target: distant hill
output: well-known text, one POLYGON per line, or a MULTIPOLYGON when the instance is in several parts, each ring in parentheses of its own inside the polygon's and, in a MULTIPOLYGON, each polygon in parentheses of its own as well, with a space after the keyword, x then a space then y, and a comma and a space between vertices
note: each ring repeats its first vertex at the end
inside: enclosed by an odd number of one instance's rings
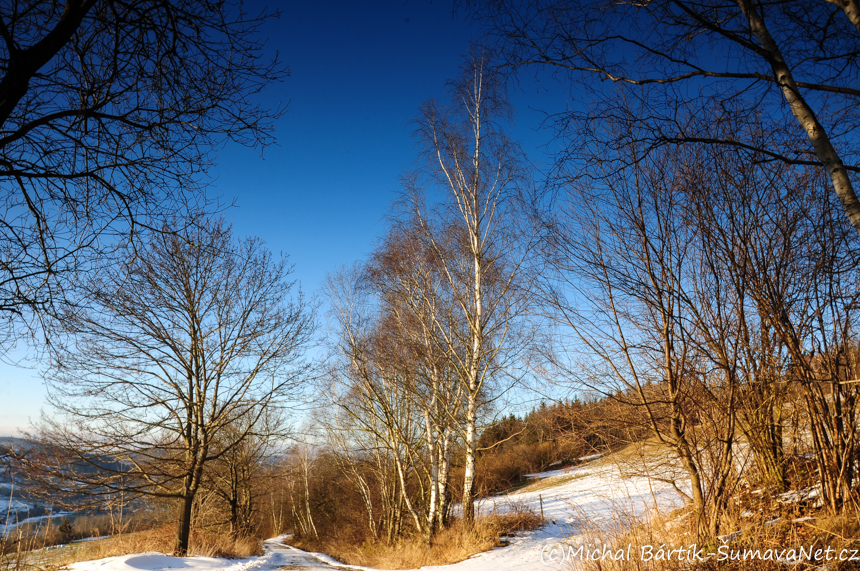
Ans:
POLYGON ((19 437, 5 436, 0 436, 0 446, 12 446, 30 443, 30 441, 19 437))

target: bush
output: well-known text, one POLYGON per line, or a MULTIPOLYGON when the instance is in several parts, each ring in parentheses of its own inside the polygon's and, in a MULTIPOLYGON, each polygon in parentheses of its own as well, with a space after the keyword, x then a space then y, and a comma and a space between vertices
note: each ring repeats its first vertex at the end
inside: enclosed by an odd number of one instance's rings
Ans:
POLYGON ((307 550, 325 553, 346 564, 386 569, 413 569, 429 565, 445 565, 459 562, 473 555, 505 544, 500 536, 535 529, 544 523, 531 508, 523 504, 511 504, 504 511, 496 512, 477 518, 473 527, 466 527, 457 519, 448 527, 438 532, 429 546, 423 537, 415 536, 404 538, 392 544, 387 544, 383 541, 365 541, 357 544, 351 540, 348 534, 332 537, 322 535, 320 540, 301 539, 291 541, 292 545, 307 550))

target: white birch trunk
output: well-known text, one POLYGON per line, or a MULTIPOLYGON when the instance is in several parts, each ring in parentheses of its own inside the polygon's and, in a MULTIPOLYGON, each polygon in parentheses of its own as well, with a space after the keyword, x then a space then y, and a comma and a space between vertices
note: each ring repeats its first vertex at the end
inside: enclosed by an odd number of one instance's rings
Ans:
POLYGON ((448 507, 448 478, 450 466, 450 458, 451 430, 449 427, 445 429, 442 444, 439 449, 439 477, 438 481, 439 497, 439 506, 437 512, 437 517, 438 521, 437 528, 442 529, 447 523, 448 507))
POLYGON ((474 488, 476 461, 476 406, 475 399, 469 394, 466 413, 466 449, 463 499, 462 500, 463 520, 469 523, 473 522, 475 517, 474 508, 474 488))
MULTIPOLYGON (((431 462, 430 471, 430 490, 427 513, 427 533, 428 541, 432 539, 436 529, 439 488, 439 459, 437 437, 434 433, 433 426, 431 422, 430 407, 424 410, 424 416, 426 433, 427 451, 431 462)), ((431 407, 435 404, 436 403, 431 403, 431 407)))
POLYGON ((860 1, 856 0, 825 0, 841 8, 853 26, 860 32, 860 1))
MULTIPOLYGON (((735 0, 747 20, 751 31, 767 55, 766 58, 771 65, 775 79, 792 113, 806 133, 815 153, 829 175, 835 191, 853 227, 860 235, 860 204, 845 166, 815 114, 802 95, 791 71, 776 42, 769 32, 764 21, 756 10, 751 0, 735 0)), ((852 4, 856 11, 857 1, 845 2, 849 12, 852 4)), ((853 12, 860 22, 860 14, 853 12)))

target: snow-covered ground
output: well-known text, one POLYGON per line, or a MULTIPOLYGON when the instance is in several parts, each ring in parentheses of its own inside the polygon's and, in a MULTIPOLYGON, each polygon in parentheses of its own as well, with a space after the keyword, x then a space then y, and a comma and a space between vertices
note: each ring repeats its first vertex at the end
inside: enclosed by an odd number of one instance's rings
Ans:
POLYGON ((14 511, 5 524, 0 525, 0 535, 5 534, 13 530, 19 526, 41 522, 46 522, 47 520, 60 518, 72 515, 75 513, 67 510, 56 513, 38 516, 24 518, 17 520, 14 511))
POLYGON ((557 470, 539 475, 547 477, 519 492, 502 497, 483 500, 479 505, 480 510, 502 509, 515 502, 525 503, 539 513, 542 500, 544 516, 549 523, 539 530, 521 534, 510 545, 479 554, 457 564, 422 568, 428 571, 496 571, 521 570, 525 571, 565 567, 567 562, 562 560, 561 552, 570 553, 568 546, 600 548, 586 532, 590 529, 611 530, 620 525, 626 525, 657 512, 666 512, 683 505, 683 500, 670 484, 650 480, 643 476, 623 477, 617 466, 610 462, 585 465, 567 470, 557 470))
POLYGON ((28 503, 17 500, 9 497, 0 498, 0 512, 4 513, 11 512, 13 513, 18 512, 25 512, 33 509, 33 505, 28 503))
MULTIPOLYGON (((421 568, 427 571, 495 571, 521 570, 526 571, 560 567, 567 564, 560 556, 561 551, 569 553, 568 546, 584 545, 592 550, 604 548, 585 532, 589 529, 608 530, 648 516, 656 511, 665 512, 684 505, 682 499, 670 484, 651 480, 643 476, 623 477, 615 463, 603 461, 565 470, 557 470, 539 475, 543 477, 520 492, 480 501, 476 509, 483 512, 508 509, 512 504, 521 502, 540 512, 542 503, 547 525, 536 531, 519 534, 510 545, 479 554, 457 564, 421 568)), ((265 555, 241 560, 230 560, 199 557, 176 558, 154 553, 130 555, 74 564, 71 568, 75 571, 160 571, 166 569, 181 569, 191 571, 269 571, 280 567, 297 568, 320 568, 345 567, 325 555, 308 553, 282 544, 281 537, 264 542, 265 555)), ((614 551, 627 546, 606 546, 614 551)))
POLYGON ((283 544, 284 536, 264 541, 265 553, 260 556, 236 560, 206 557, 189 557, 179 558, 157 553, 147 553, 110 557, 93 561, 75 563, 68 568, 74 571, 158 571, 172 569, 191 571, 271 571, 281 568, 332 569, 332 567, 316 559, 310 554, 283 544))

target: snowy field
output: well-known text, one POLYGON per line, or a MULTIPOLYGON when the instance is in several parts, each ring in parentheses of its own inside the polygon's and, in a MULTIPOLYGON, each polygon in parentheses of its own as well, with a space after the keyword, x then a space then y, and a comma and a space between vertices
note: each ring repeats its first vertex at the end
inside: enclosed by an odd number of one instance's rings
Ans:
MULTIPOLYGON (((547 525, 538 530, 520 534, 512 540, 510 545, 479 554, 457 564, 421 568, 428 571, 481 571, 534 570, 563 567, 558 555, 560 545, 599 548, 585 532, 589 529, 609 530, 657 512, 666 512, 683 505, 682 499, 670 484, 650 480, 643 476, 623 477, 616 466, 610 462, 598 462, 566 470, 559 470, 535 475, 534 482, 519 492, 504 496, 482 500, 476 507, 481 512, 504 509, 516 502, 525 503, 540 513, 542 503, 547 525)), ((282 544, 282 537, 265 541, 265 555, 239 560, 232 560, 197 557, 176 558, 154 553, 128 555, 75 564, 70 568, 76 571, 159 571, 167 569, 194 571, 271 571, 278 568, 299 569, 365 568, 342 565, 322 554, 312 554, 282 544)))
POLYGON ((18 520, 16 512, 12 512, 6 523, 0 526, 0 534, 4 535, 19 526, 41 522, 52 519, 56 519, 76 514, 75 512, 67 511, 62 511, 57 513, 40 516, 27 517, 18 520))

